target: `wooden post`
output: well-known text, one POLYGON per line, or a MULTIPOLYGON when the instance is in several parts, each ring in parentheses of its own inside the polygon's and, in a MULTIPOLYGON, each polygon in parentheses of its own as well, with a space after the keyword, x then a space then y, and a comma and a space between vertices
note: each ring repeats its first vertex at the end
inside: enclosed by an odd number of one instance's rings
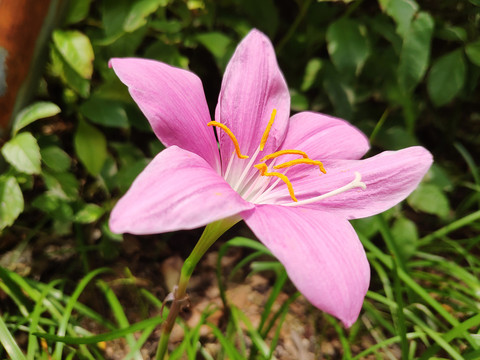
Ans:
POLYGON ((37 41, 41 32, 42 27, 50 6, 50 0, 0 0, 0 131, 7 128, 10 124, 11 117, 20 88, 25 82, 30 71, 37 41))

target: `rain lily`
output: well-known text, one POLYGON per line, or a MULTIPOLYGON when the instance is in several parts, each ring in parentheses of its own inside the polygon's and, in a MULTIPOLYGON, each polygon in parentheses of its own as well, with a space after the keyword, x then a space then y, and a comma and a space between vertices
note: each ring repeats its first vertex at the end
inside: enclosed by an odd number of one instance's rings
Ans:
POLYGON ((290 96, 285 80, 278 66, 272 44, 266 36, 253 29, 240 43, 226 69, 213 122, 209 113, 201 81, 194 73, 155 61, 135 58, 112 59, 110 64, 149 121, 156 135, 167 148, 155 157, 115 206, 110 219, 110 228, 117 233, 150 234, 197 228, 226 219, 229 226, 243 219, 258 238, 285 267, 292 282, 314 306, 337 317, 348 327, 356 321, 369 285, 370 270, 364 250, 357 235, 348 220, 370 216, 382 212, 403 200, 415 189, 432 163, 432 155, 422 147, 412 147, 398 151, 384 152, 368 159, 360 160, 370 148, 364 133, 343 120, 312 112, 302 112, 290 117, 290 96))

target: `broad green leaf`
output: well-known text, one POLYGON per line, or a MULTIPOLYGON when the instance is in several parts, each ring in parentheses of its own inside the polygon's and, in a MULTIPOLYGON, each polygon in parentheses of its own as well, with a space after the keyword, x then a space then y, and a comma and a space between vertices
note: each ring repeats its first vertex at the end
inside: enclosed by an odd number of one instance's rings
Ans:
POLYGON ((226 65, 228 60, 227 58, 229 54, 230 47, 232 43, 231 39, 227 36, 219 32, 210 32, 196 35, 196 39, 204 46, 207 48, 214 57, 217 63, 221 69, 224 69, 226 65))
POLYGON ((395 221, 391 230, 396 247, 404 261, 409 259, 410 257, 414 255, 417 247, 417 243, 419 238, 417 228, 414 222, 406 218, 402 217, 395 221))
POLYGON ((469 44, 465 46, 465 51, 470 61, 474 64, 478 66, 480 66, 480 40, 478 40, 474 42, 469 44))
POLYGON ((61 199, 71 201, 76 200, 78 196, 79 182, 73 174, 65 172, 63 173, 51 173, 45 170, 42 175, 45 183, 50 193, 61 199))
POLYGON ((431 40, 434 26, 434 20, 427 12, 420 12, 411 24, 409 29, 405 36, 401 52, 398 73, 399 82, 405 91, 411 91, 422 79, 427 69, 430 55, 431 40))
POLYGON ((40 150, 36 140, 31 133, 25 131, 24 133, 18 134, 4 145, 1 151, 6 160, 19 171, 28 174, 39 174, 41 171, 41 159, 40 150))
POLYGON ((101 207, 95 204, 87 204, 75 214, 74 221, 80 223, 92 223, 96 221, 104 214, 105 210, 101 207))
POLYGON ((397 25, 397 32, 400 36, 404 37, 408 30, 412 19, 415 14, 419 8, 418 4, 413 0, 379 0, 382 10, 392 17, 397 25))
POLYGON ((434 105, 441 106, 450 102, 460 91, 464 86, 466 74, 466 66, 462 50, 458 49, 443 56, 436 60, 431 69, 427 81, 427 87, 429 95, 434 105))
POLYGON ((135 179, 145 168, 148 165, 149 161, 148 159, 141 159, 132 164, 133 165, 126 166, 120 169, 115 177, 116 184, 119 188, 121 192, 125 192, 130 187, 132 183, 135 179))
POLYGON ((369 45, 366 34, 366 30, 363 25, 354 20, 345 18, 341 18, 328 27, 326 36, 327 40, 327 48, 333 63, 339 71, 348 75, 353 76, 359 73, 370 53, 369 45))
POLYGON ((327 95, 335 109, 335 115, 345 119, 351 119, 353 115, 354 94, 351 88, 343 82, 343 80, 335 70, 332 65, 328 63, 324 72, 325 73, 325 77, 323 81, 323 86, 327 95))
POLYGON ((436 215, 442 218, 446 218, 448 216, 450 209, 449 202, 443 191, 440 190, 437 186, 430 184, 420 184, 418 187, 407 199, 408 204, 413 208, 420 211, 427 213, 436 215))
POLYGON ((24 201, 21 189, 16 180, 14 176, 0 176, 0 231, 6 227, 11 226, 19 215, 23 212, 24 208, 24 201))
POLYGON ((51 117, 61 112, 61 110, 58 106, 53 103, 49 102, 37 102, 31 105, 30 105, 19 112, 14 121, 12 129, 12 136, 15 136, 18 132, 20 130, 37 120, 45 118, 51 117))
POLYGON ((316 79, 318 74, 322 67, 322 60, 318 58, 312 58, 307 64, 305 70, 303 81, 301 87, 301 91, 306 92, 304 91, 308 91, 311 88, 314 83, 316 79))
POLYGON ((42 161, 52 170, 56 172, 66 172, 69 168, 71 163, 71 159, 69 155, 63 150, 60 147, 52 145, 47 147, 40 150, 42 161))
POLYGON ((73 24, 81 21, 85 19, 89 13, 90 5, 93 0, 69 0, 69 6, 66 13, 65 18, 65 24, 73 24))
POLYGON ((53 74, 59 77, 68 88, 72 88, 74 90, 84 98, 88 97, 90 92, 90 81, 84 78, 73 69, 65 60, 56 48, 52 45, 50 53, 51 59, 51 70, 53 74))
POLYGON ((66 199, 58 197, 55 193, 51 192, 46 192, 33 199, 32 206, 47 214, 52 217, 55 221, 68 223, 72 220, 73 216, 73 211, 69 203, 66 199))
POLYGON ((303 111, 307 110, 309 106, 309 102, 307 97, 294 89, 290 89, 291 103, 291 109, 294 111, 303 111))
POLYGON ((167 0, 139 0, 132 2, 132 5, 123 25, 123 29, 127 32, 132 32, 146 24, 147 20, 146 19, 149 15, 153 13, 161 6, 166 6, 168 2, 167 0))
POLYGON ((74 137, 74 144, 77 155, 82 163, 91 175, 95 176, 99 174, 107 157, 107 146, 105 136, 98 129, 84 121, 80 120, 77 130, 74 137))
POLYGON ((129 124, 126 112, 121 102, 116 100, 104 99, 92 96, 81 105, 79 111, 86 117, 93 122, 100 125, 113 127, 128 128, 129 124))
POLYGON ((93 72, 93 68, 94 52, 89 38, 82 33, 76 30, 70 31, 55 30, 53 33, 53 43, 65 62, 77 73, 84 79, 90 79, 93 72))

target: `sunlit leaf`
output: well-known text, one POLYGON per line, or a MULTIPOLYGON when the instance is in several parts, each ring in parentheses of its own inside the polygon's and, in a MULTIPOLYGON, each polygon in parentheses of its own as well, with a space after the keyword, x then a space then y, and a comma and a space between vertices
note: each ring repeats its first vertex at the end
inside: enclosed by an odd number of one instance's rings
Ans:
POLYGON ((0 230, 12 225, 19 215, 23 212, 24 208, 24 201, 23 197, 22 192, 16 180, 13 176, 0 176, 0 230))
POLYGON ((76 152, 80 160, 91 175, 95 176, 99 174, 107 156, 107 148, 105 136, 97 129, 93 126, 82 120, 80 120, 74 138, 74 143, 76 152))
POLYGON ((12 136, 16 135, 18 131, 37 120, 45 118, 51 117, 61 112, 61 110, 58 106, 53 103, 49 102, 37 102, 21 110, 15 118, 12 129, 12 136))
POLYGON ((57 50, 61 55, 64 61, 84 79, 90 79, 93 72, 93 66, 94 54, 92 46, 88 37, 79 31, 69 31, 55 30, 53 34, 53 41, 57 50))
POLYGON ((74 221, 80 223, 91 223, 96 221, 104 214, 105 210, 101 207, 95 204, 84 204, 86 205, 75 214, 74 221))
POLYGON ((147 20, 146 19, 149 15, 153 13, 161 6, 166 6, 169 0, 138 0, 133 2, 132 1, 132 5, 123 25, 123 29, 127 32, 131 32, 137 29, 146 24, 147 20))
POLYGON ((2 147, 1 151, 6 160, 19 171, 28 174, 39 174, 41 171, 41 159, 40 150, 36 140, 30 132, 24 132, 17 135, 9 141, 2 147))
POLYGON ((69 155, 63 150, 57 146, 49 146, 40 150, 42 161, 52 170, 56 172, 64 172, 68 170, 71 163, 71 159, 69 155))

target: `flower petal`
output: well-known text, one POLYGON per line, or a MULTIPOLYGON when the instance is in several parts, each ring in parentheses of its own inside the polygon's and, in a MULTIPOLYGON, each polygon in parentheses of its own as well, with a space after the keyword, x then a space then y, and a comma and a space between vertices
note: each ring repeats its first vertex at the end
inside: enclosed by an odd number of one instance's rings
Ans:
POLYGON ((367 138, 360 130, 343 120, 318 113, 310 112, 301 112, 291 117, 289 122, 288 131, 280 149, 296 149, 301 150, 307 153, 311 159, 322 161, 329 158, 338 159, 359 159, 366 154, 369 149, 369 143, 367 138))
POLYGON ((197 155, 182 149, 176 146, 172 146, 158 154, 137 178, 124 196, 118 202, 112 212, 109 225, 112 231, 117 233, 150 234, 197 228, 217 220, 231 216, 254 206, 243 200, 210 166, 206 161, 197 155))
POLYGON ((263 244, 269 248, 272 252, 285 267, 290 278, 301 293, 314 305, 320 309, 340 319, 347 328, 356 321, 362 306, 365 295, 368 289, 370 276, 369 265, 363 248, 354 230, 347 220, 332 214, 311 209, 293 208, 271 205, 259 205, 254 209, 243 213, 242 215, 247 224, 263 244))
POLYGON ((157 61, 137 58, 115 58, 110 60, 110 65, 122 82, 128 86, 131 95, 149 121, 155 133, 165 146, 176 145, 184 149, 195 153, 201 156, 215 169, 219 169, 219 160, 218 149, 214 134, 207 124, 210 120, 210 116, 201 81, 195 74, 157 61))
MULTIPOLYGON (((363 160, 333 160, 326 163, 327 175, 319 175, 318 169, 310 169, 304 173, 304 177, 291 178, 295 194, 299 201, 295 206, 301 206, 309 199, 322 195, 346 185, 354 180, 356 172, 360 173, 362 182, 366 184, 366 189, 355 188, 327 198, 305 205, 306 206, 329 212, 334 212, 349 219, 368 217, 382 212, 394 206, 406 198, 418 185, 432 164, 432 155, 422 147, 416 146, 397 151, 387 151, 373 157, 363 160)), ((272 202, 277 203, 292 203, 287 190, 283 188, 280 183, 269 195, 272 202)))
MULTIPOLYGON (((283 140, 290 112, 290 95, 284 78, 278 66, 272 44, 266 36, 257 30, 252 30, 239 44, 226 69, 223 80, 215 115, 216 120, 230 128, 238 140, 242 153, 250 156, 259 148, 260 141, 270 119, 273 109, 277 110, 275 120, 266 143, 264 153, 274 152, 283 140)), ((222 130, 216 131, 219 137, 223 167, 225 170, 227 164, 234 149, 232 141, 222 130)))

